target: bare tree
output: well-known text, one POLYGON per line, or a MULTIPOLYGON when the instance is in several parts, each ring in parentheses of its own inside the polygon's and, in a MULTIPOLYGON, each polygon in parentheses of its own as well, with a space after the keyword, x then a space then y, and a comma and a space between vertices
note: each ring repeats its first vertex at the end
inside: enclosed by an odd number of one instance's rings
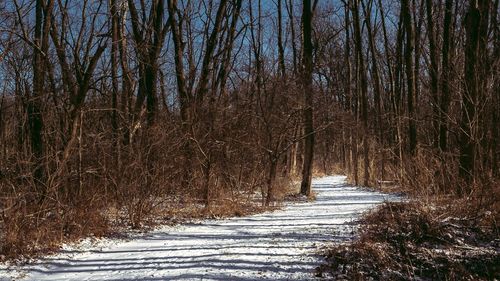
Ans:
POLYGON ((368 100, 367 96, 368 86, 368 82, 365 65, 363 50, 359 12, 360 9, 359 4, 359 0, 354 0, 353 7, 353 19, 355 38, 355 42, 357 62, 357 75, 360 80, 361 104, 362 110, 363 132, 363 145, 364 167, 364 179, 363 184, 368 187, 369 184, 369 156, 368 137, 367 139, 368 131, 368 100))
MULTIPOLYGON (((52 12, 54 5, 54 1, 50 0, 49 1, 37 0, 36 4, 35 26, 33 44, 33 94, 30 98, 27 107, 30 132, 31 146, 35 161, 34 177, 38 187, 45 185, 44 157, 43 130, 42 100, 45 90, 45 86, 46 72, 43 66, 48 62, 47 57, 49 46, 49 32, 51 25, 52 12)), ((43 194, 47 191, 43 189, 43 194)), ((21 17, 19 20, 22 21, 21 17)))
POLYGON ((134 108, 135 122, 140 118, 139 115, 145 99, 146 99, 147 119, 151 126, 155 121, 155 116, 158 109, 158 94, 157 83, 159 70, 158 59, 161 50, 165 40, 166 35, 170 26, 168 20, 163 19, 165 10, 164 4, 165 0, 157 0, 151 1, 149 9, 149 17, 139 16, 141 10, 145 16, 147 6, 143 0, 139 11, 136 7, 134 0, 128 0, 128 5, 130 12, 133 35, 136 53, 138 54, 139 76, 139 86, 137 98, 134 108))
POLYGON ((406 82, 408 117, 408 123, 409 149, 412 154, 415 153, 417 142, 416 117, 415 116, 415 98, 416 94, 415 89, 415 84, 414 59, 413 55, 415 51, 415 33, 412 21, 411 5, 409 0, 404 0, 401 2, 402 8, 402 13, 401 15, 405 32, 406 39, 405 44, 405 55, 404 53, 405 63, 406 82))
POLYGON ((460 148, 460 176, 466 181, 467 185, 465 190, 459 192, 467 193, 470 189, 469 185, 474 180, 475 174, 477 132, 477 103, 481 92, 484 88, 484 84, 479 77, 483 69, 481 63, 483 63, 487 39, 487 28, 489 20, 490 1, 478 0, 470 0, 465 20, 466 40, 465 51, 464 90, 462 93, 462 100, 463 106, 462 110, 460 148))
POLYGON ((453 1, 449 0, 446 0, 445 5, 445 11, 443 29, 442 61, 441 94, 439 117, 439 146, 441 150, 446 151, 447 149, 448 113, 450 101, 450 94, 451 64, 451 56, 453 48, 452 25, 453 1))
POLYGON ((279 67, 282 76, 284 77, 286 74, 285 62, 284 55, 283 37, 282 10, 282 0, 277 0, 278 22, 277 20, 278 28, 278 39, 279 67))
POLYGON ((313 14, 310 0, 303 0, 302 25, 303 40, 302 53, 302 85, 304 93, 304 132, 305 136, 304 153, 304 163, 302 173, 301 193, 305 195, 309 196, 311 192, 311 183, 313 166, 314 152, 314 144, 315 138, 313 113, 314 115, 313 96, 313 90, 312 86, 313 80, 313 56, 312 33, 312 20, 313 14))
MULTIPOLYGON (((104 37, 97 38, 96 23, 98 12, 93 13, 87 20, 86 15, 89 3, 86 1, 82 3, 81 14, 83 19, 83 24, 79 27, 78 36, 74 45, 67 46, 67 33, 59 31, 59 28, 66 30, 72 26, 67 26, 64 18, 68 13, 65 7, 59 7, 62 18, 59 23, 51 21, 50 35, 55 48, 60 67, 64 91, 70 101, 69 124, 66 134, 67 137, 64 142, 62 155, 60 159, 60 163, 53 181, 59 180, 57 178, 63 175, 70 157, 79 137, 79 131, 82 125, 82 110, 93 79, 94 71, 100 58, 106 47, 104 37), (84 30, 89 23, 91 31, 88 38, 84 38, 84 30), (72 49, 72 55, 68 54, 68 49, 72 49)), ((49 184, 52 189, 57 187, 57 181, 49 184)), ((97 12, 102 8, 102 2, 97 6, 97 12)))
POLYGON ((434 13, 432 0, 426 0, 426 9, 427 25, 429 46, 430 68, 430 85, 431 94, 433 101, 433 111, 434 115, 433 117, 434 127, 437 133, 436 141, 435 143, 437 147, 439 144, 439 125, 438 121, 439 111, 439 66, 438 51, 436 41, 436 34, 434 20, 434 13))

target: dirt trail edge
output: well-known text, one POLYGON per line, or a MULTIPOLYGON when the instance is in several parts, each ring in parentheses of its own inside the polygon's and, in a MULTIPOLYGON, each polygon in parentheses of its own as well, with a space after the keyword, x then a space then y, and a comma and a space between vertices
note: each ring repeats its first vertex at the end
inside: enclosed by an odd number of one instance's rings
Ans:
POLYGON ((59 254, 40 259, 33 263, 19 268, 10 268, 0 267, 0 280, 22 280, 213 280, 314 280, 314 269, 323 261, 316 253, 318 247, 330 243, 352 239, 354 234, 352 221, 358 219, 361 213, 386 200, 394 200, 395 196, 369 191, 346 184, 344 176, 330 176, 313 180, 313 189, 317 195, 316 201, 304 203, 290 204, 282 210, 245 217, 222 220, 210 220, 197 224, 190 224, 173 227, 164 227, 128 240, 106 239, 98 243, 99 247, 81 245, 76 248, 67 247, 59 254))

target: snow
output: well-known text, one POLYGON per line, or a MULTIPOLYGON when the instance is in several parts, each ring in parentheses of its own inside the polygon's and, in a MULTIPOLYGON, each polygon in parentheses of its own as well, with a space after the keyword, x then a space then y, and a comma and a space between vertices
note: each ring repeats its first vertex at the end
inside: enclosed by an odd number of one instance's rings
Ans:
POLYGON ((281 210, 246 217, 223 220, 211 220, 172 227, 165 226, 145 234, 136 234, 130 239, 104 239, 96 244, 86 240, 76 247, 65 246, 59 254, 46 257, 20 267, 0 266, 0 280, 62 280, 314 280, 314 270, 322 261, 317 248, 336 242, 353 239, 355 227, 352 223, 363 212, 386 200, 392 200, 396 197, 347 185, 345 176, 330 176, 313 180, 313 189, 317 197, 316 201, 290 204, 281 210))

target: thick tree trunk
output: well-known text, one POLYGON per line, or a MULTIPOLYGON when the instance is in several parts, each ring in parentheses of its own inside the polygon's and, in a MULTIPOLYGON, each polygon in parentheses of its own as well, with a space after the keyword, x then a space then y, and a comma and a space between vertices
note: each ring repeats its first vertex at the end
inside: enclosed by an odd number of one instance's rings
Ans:
POLYGON ((301 194, 309 196, 311 192, 311 185, 314 154, 314 143, 315 139, 313 119, 313 92, 312 85, 313 79, 312 75, 313 69, 313 56, 312 33, 312 19, 311 0, 304 0, 303 3, 302 24, 303 30, 303 42, 302 79, 305 105, 304 112, 304 132, 305 136, 304 151, 304 163, 302 173, 301 194))
POLYGON ((27 108, 31 150, 34 160, 34 173, 33 173, 35 184, 39 192, 45 194, 46 191, 44 187, 45 177, 46 172, 44 168, 45 155, 43 139, 43 131, 44 123, 42 113, 42 98, 45 92, 45 81, 46 73, 45 62, 48 62, 46 56, 49 46, 49 41, 52 13, 54 4, 54 0, 45 1, 37 0, 35 4, 35 21, 33 57, 33 92, 28 101, 27 108))
POLYGON ((474 179, 475 175, 476 150, 478 117, 476 110, 478 98, 482 89, 484 84, 481 80, 482 68, 481 64, 485 51, 487 35, 484 25, 488 23, 489 4, 489 0, 470 0, 468 10, 465 19, 465 28, 466 34, 465 51, 464 90, 462 93, 462 112, 460 146, 460 165, 459 174, 465 181, 467 185, 459 192, 466 193, 470 190, 470 185, 474 179))

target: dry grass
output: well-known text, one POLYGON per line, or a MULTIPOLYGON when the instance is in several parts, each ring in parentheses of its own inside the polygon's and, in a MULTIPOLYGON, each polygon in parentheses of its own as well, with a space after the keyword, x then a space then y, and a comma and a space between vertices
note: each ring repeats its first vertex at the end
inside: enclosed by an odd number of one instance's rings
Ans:
MULTIPOLYGON (((383 192, 400 193, 411 199, 411 203, 388 203, 367 215, 360 223, 360 237, 352 243, 332 248, 326 252, 327 262, 318 269, 318 274, 337 280, 492 280, 500 279, 500 182, 492 170, 478 164, 475 178, 472 184, 465 183, 458 175, 458 155, 451 153, 443 153, 430 147, 420 147, 415 155, 405 154, 402 162, 394 149, 387 149, 383 155, 372 146, 370 157, 370 184, 383 192), (384 164, 384 178, 380 166, 383 157, 384 164)), ((363 157, 359 155, 358 179, 361 183, 363 179, 363 157)), ((348 180, 352 183, 354 178, 353 167, 348 167, 348 180)))
POLYGON ((352 244, 339 246, 326 251, 327 263, 318 269, 318 275, 328 276, 334 280, 413 280, 417 279, 430 280, 492 280, 500 278, 499 229, 493 214, 486 212, 479 217, 471 219, 467 213, 457 213, 447 207, 452 202, 435 202, 424 204, 415 202, 407 203, 387 203, 369 214, 364 218, 360 238, 352 244))
POLYGON ((68 196, 52 200, 34 201, 27 192, 19 192, 17 197, 11 197, 2 201, 4 207, 0 217, 0 261, 20 261, 56 251, 64 243, 75 241, 85 237, 113 236, 131 229, 143 231, 157 225, 172 225, 200 219, 211 219, 244 216, 278 208, 279 202, 295 190, 291 185, 292 181, 281 177, 276 181, 277 203, 271 207, 263 207, 259 195, 255 189, 227 191, 223 186, 211 186, 215 191, 208 207, 201 198, 191 190, 180 192, 173 190, 165 193, 165 178, 160 176, 152 178, 149 185, 141 185, 142 171, 135 171, 139 177, 122 177, 120 190, 114 193, 98 188, 88 187, 88 191, 78 197, 68 196))
POLYGON ((203 204, 191 202, 178 203, 165 199, 161 202, 170 201, 169 204, 155 204, 160 201, 157 199, 147 204, 155 208, 146 211, 130 210, 125 206, 120 209, 110 206, 98 205, 90 202, 65 209, 59 205, 48 208, 44 211, 36 203, 29 209, 11 208, 8 212, 4 212, 3 218, 1 222, 2 228, 2 238, 0 246, 0 260, 22 261, 26 259, 57 251, 62 243, 73 242, 85 237, 91 237, 114 236, 121 232, 127 232, 128 228, 144 231, 156 225, 173 225, 201 219, 216 219, 254 214, 276 208, 277 207, 261 207, 260 202, 229 200, 215 200, 208 209, 203 204))
POLYGON ((69 207, 58 204, 45 204, 42 206, 35 204, 27 204, 23 206, 15 206, 3 212, 1 222, 3 235, 0 246, 1 255, 0 260, 8 260, 28 258, 49 252, 56 251, 63 242, 69 242, 74 241, 82 237, 89 236, 99 237, 111 234, 111 230, 109 227, 109 221, 103 213, 101 213, 96 203, 83 200, 76 206, 69 207))

